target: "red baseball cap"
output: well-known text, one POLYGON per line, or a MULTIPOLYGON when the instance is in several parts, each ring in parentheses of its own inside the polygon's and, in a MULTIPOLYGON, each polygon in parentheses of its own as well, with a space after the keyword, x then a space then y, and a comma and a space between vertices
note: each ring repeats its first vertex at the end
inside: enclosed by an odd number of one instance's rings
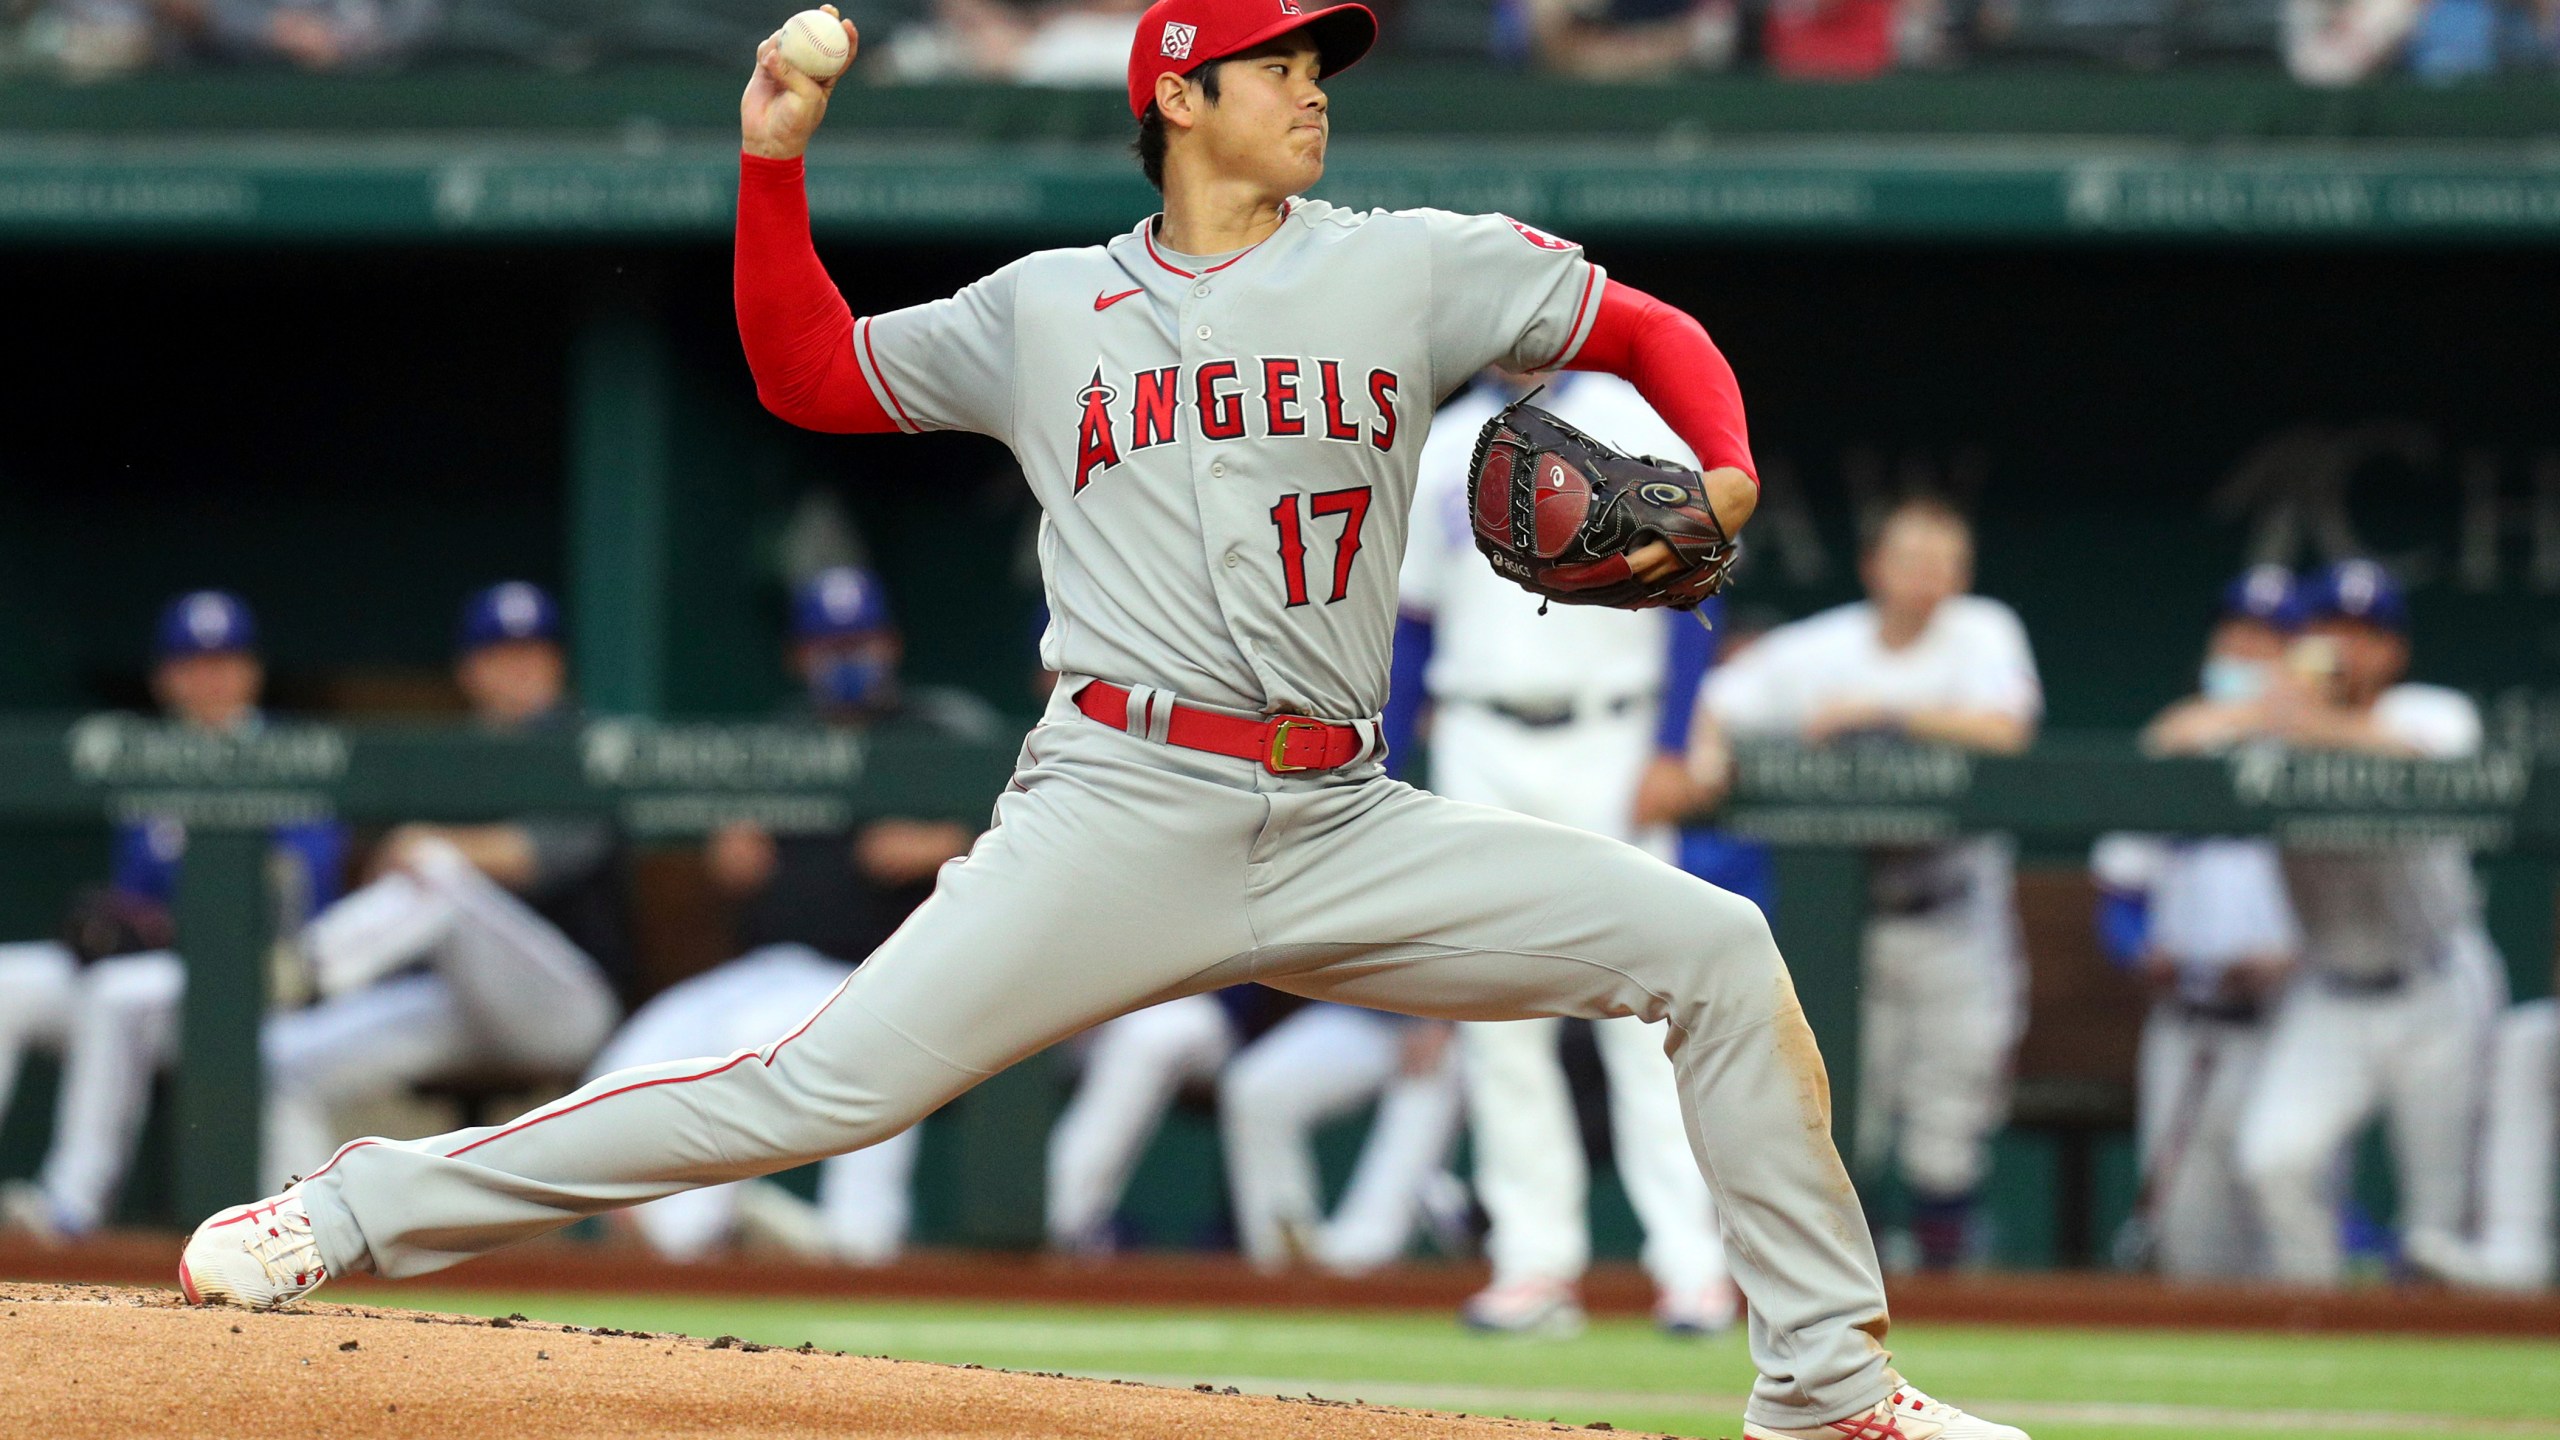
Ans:
POLYGON ((1156 0, 1140 19, 1132 45, 1128 76, 1132 115, 1141 118, 1154 97, 1156 77, 1165 72, 1181 74, 1207 62, 1232 57, 1296 29, 1308 29, 1318 49, 1322 73, 1327 77, 1351 66, 1375 43, 1379 27, 1373 13, 1363 4, 1345 3, 1308 9, 1297 0, 1156 0))

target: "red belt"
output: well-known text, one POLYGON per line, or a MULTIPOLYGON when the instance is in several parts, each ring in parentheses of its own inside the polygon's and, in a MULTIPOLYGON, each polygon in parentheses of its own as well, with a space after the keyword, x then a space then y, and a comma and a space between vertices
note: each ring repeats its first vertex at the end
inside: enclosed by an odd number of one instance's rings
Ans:
POLYGON ((1147 705, 1153 714, 1132 714, 1129 689, 1098 680, 1087 683, 1075 696, 1076 707, 1091 719, 1143 737, 1160 725, 1166 744, 1258 762, 1273 774, 1331 770, 1353 763, 1367 751, 1370 743, 1360 727, 1291 715, 1249 719, 1185 706, 1158 692, 1147 705))

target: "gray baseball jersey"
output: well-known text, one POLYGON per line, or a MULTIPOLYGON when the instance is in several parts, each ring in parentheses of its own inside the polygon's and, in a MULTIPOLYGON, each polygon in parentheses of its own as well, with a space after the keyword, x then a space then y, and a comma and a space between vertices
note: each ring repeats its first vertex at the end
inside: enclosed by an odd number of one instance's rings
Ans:
POLYGON ((973 430, 1009 444, 1046 513, 1040 548, 1052 619, 1041 656, 1052 671, 1165 687, 1190 700, 1250 711, 1353 718, 1375 715, 1385 703, 1396 584, 1419 456, 1436 404, 1488 363, 1535 370, 1571 359, 1592 326, 1604 273, 1571 244, 1500 216, 1352 210, 1298 199, 1270 238, 1236 257, 1188 257, 1164 250, 1146 223, 1102 246, 1034 253, 946 299, 861 322, 854 347, 884 406, 903 428, 973 430))
POLYGON ((1004 1066, 1091 1025, 1149 1004, 1250 979, 1314 998, 1451 1019, 1632 1016, 1666 1022, 1690 1149, 1717 1192, 1761 1372, 1747 1415, 1761 1425, 1815 1425, 1867 1410, 1892 1392, 1883 1288, 1854 1188, 1830 1143, 1828 1080, 1765 920, 1755 907, 1614 840, 1414 790, 1386 777, 1373 756, 1332 771, 1274 773, 1256 761, 1180 748, 1085 718, 1070 696, 1089 677, 1170 690, 1191 703, 1359 720, 1383 705, 1398 570, 1418 455, 1437 400, 1489 361, 1531 368, 1570 360, 1593 326, 1603 276, 1575 247, 1499 217, 1354 212, 1300 200, 1263 244, 1232 258, 1168 255, 1144 227, 1104 247, 1033 255, 947 300, 861 322, 852 341, 867 380, 902 427, 975 429, 1010 444, 1047 512, 1042 554, 1054 619, 1044 658, 1066 675, 982 838, 826 1007, 760 1052, 614 1074, 506 1126, 415 1141, 354 1143, 302 1186, 327 1267, 412 1275, 606 1209, 878 1143, 1004 1066))

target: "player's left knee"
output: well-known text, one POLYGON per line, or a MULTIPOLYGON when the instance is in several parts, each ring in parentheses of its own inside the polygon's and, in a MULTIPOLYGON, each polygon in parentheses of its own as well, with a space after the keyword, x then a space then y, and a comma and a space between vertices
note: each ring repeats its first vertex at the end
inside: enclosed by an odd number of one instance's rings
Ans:
POLYGON ((1756 987, 1786 970, 1767 917, 1752 902, 1699 881, 1689 881, 1679 892, 1676 903, 1665 907, 1664 924, 1654 943, 1683 959, 1686 978, 1705 989, 1756 987))

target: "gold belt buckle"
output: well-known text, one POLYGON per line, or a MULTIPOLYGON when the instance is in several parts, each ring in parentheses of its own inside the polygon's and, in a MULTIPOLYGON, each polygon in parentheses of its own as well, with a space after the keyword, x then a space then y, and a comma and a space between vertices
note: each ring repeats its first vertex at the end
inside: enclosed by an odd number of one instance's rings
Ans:
POLYGON ((1272 726, 1270 751, 1265 763, 1268 771, 1275 774, 1301 772, 1320 767, 1287 763, 1283 757, 1287 734, 1292 728, 1319 729, 1323 728, 1320 722, 1288 717, 1274 719, 1272 726))

